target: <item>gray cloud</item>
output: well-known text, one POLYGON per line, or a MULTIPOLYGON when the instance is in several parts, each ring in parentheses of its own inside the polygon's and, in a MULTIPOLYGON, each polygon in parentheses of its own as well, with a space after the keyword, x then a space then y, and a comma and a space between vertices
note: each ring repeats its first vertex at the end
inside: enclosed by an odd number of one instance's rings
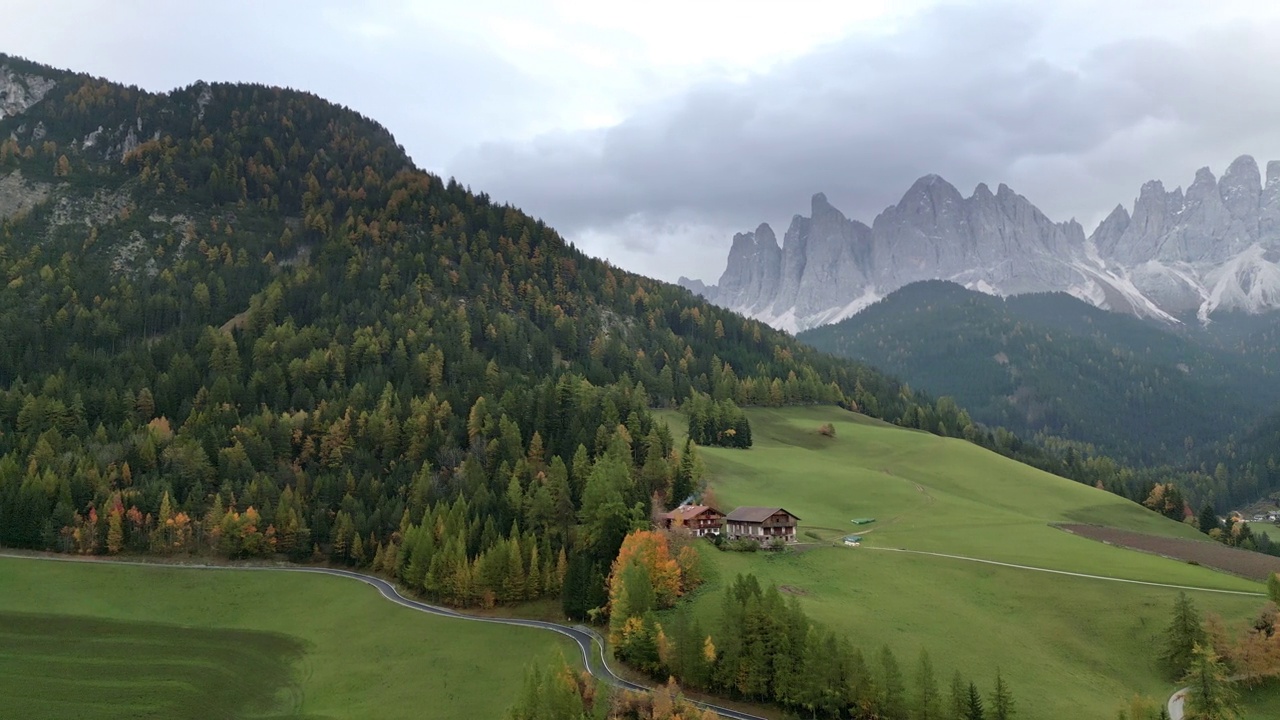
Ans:
POLYGON ((933 8, 894 36, 849 38, 743 82, 704 83, 604 130, 546 135, 532 142, 483 144, 458 155, 448 169, 462 180, 544 217, 583 245, 627 267, 670 279, 681 273, 713 279, 719 274, 731 232, 768 220, 781 232, 791 214, 808 210, 808 195, 821 190, 848 215, 868 222, 922 174, 940 173, 966 192, 978 182, 1006 182, 1058 220, 1074 216, 1090 226, 1118 202, 1130 203, 1142 181, 1161 177, 1169 186, 1188 183, 1197 167, 1209 164, 1220 170, 1238 153, 1280 159, 1280 95, 1271 91, 1280 66, 1280 47, 1269 41, 1280 29, 1269 20, 1224 27, 1189 28, 1182 39, 1119 37, 1082 50, 1073 61, 1044 56, 1040 49, 1066 29, 1035 6, 986 4, 933 8))

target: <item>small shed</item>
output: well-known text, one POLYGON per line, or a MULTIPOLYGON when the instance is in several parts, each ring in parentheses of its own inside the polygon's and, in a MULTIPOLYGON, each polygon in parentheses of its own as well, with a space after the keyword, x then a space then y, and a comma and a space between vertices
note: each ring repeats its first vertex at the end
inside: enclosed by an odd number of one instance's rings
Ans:
POLYGON ((856 535, 848 535, 843 538, 843 543, 847 546, 853 547, 857 547, 861 544, 862 536, 856 535))

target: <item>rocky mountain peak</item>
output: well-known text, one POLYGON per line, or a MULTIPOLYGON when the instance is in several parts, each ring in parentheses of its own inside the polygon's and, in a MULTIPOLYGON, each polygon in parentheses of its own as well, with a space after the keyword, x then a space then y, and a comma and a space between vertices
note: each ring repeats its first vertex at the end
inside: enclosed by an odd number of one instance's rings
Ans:
POLYGON ((958 190, 950 183, 938 175, 934 174, 929 174, 918 179, 904 195, 898 207, 915 202, 925 201, 934 203, 947 200, 958 201, 963 199, 958 190))
POLYGON ((1222 182, 1247 182, 1252 180, 1254 185, 1261 185, 1261 177, 1258 162, 1250 155, 1246 154, 1238 157, 1229 165, 1222 177, 1222 182))
POLYGON ((761 223, 754 232, 737 233, 733 237, 731 254, 740 254, 753 255, 762 250, 778 249, 777 238, 768 223, 761 223))
MULTIPOLYGON (((1261 175, 1256 161, 1250 155, 1242 155, 1231 163, 1223 175, 1219 184, 1219 190, 1223 204, 1232 217, 1242 222, 1245 226, 1256 225, 1257 221, 1262 184, 1261 175)), ((1249 232, 1250 237, 1256 233, 1249 232)))
POLYGON ((938 174, 923 175, 898 200, 875 217, 871 227, 845 217, 821 192, 812 197, 810 217, 794 216, 778 252, 767 226, 736 237, 721 289, 712 300, 788 330, 802 329, 847 317, 884 294, 916 281, 942 279, 997 295, 1063 290, 1103 308, 1171 322, 1198 313, 1203 319, 1220 308, 1258 312, 1280 303, 1280 161, 1267 162, 1265 187, 1258 162, 1246 154, 1235 159, 1218 178, 1208 166, 1199 169, 1190 185, 1169 190, 1157 179, 1143 184, 1131 208, 1117 204, 1088 239, 1078 221, 1054 222, 1007 184, 978 184, 968 199, 938 174), (753 269, 741 267, 748 255, 762 258, 753 269))
POLYGON ((1186 191, 1186 199, 1187 203, 1201 201, 1207 197, 1217 194, 1217 179, 1209 167, 1202 167, 1196 171, 1195 178, 1186 191))
POLYGON ((1101 253, 1109 255, 1113 253, 1116 246, 1128 228, 1131 220, 1128 210, 1121 204, 1117 204, 1095 231, 1092 237, 1096 249, 1101 253))
POLYGON ((1139 196, 1138 202, 1142 202, 1143 199, 1151 199, 1158 198, 1163 199, 1166 193, 1163 183, 1159 179, 1148 181, 1141 186, 1139 196))

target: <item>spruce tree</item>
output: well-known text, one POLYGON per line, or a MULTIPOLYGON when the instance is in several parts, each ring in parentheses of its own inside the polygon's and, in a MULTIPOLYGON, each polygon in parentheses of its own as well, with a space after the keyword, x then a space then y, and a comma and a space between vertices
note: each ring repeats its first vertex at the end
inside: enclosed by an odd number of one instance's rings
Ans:
POLYGON ((1189 688, 1186 704, 1186 717, 1191 720, 1238 720, 1237 693, 1230 685, 1226 670, 1216 654, 1210 647, 1198 643, 1193 646, 1189 669, 1183 680, 1189 688))
POLYGON ((916 688, 912 704, 913 720, 943 720, 941 696, 938 688, 934 670, 928 651, 921 649, 916 678, 916 688))
POLYGON ((964 720, 985 720, 985 715, 983 703, 979 692, 975 684, 970 682, 968 688, 967 697, 965 701, 964 720))
POLYGON ((1014 702, 1011 691, 1003 680, 1002 674, 997 670, 994 689, 991 696, 991 714, 992 720, 1008 720, 1015 716, 1014 702))
POLYGON ((887 720, 907 720, 907 711, 906 692, 901 671, 894 655, 888 646, 883 646, 880 655, 880 660, 882 675, 880 704, 883 718, 887 720))
POLYGON ((965 684, 959 671, 955 671, 950 686, 948 701, 948 712, 946 716, 947 720, 965 720, 965 715, 966 701, 967 697, 965 684))
POLYGON ((695 480, 694 447, 691 439, 686 439, 672 483, 671 496, 669 500, 669 506, 676 506, 693 495, 695 489, 694 484, 695 480))
POLYGON ((1186 593, 1181 592, 1175 602, 1173 617, 1165 633, 1160 659, 1163 667, 1172 680, 1184 676, 1191 664, 1194 646, 1207 643, 1207 636, 1200 616, 1186 593))
POLYGON ((1202 508, 1198 516, 1198 526, 1201 532, 1207 534, 1212 530, 1220 527, 1219 520, 1212 503, 1206 502, 1202 508))

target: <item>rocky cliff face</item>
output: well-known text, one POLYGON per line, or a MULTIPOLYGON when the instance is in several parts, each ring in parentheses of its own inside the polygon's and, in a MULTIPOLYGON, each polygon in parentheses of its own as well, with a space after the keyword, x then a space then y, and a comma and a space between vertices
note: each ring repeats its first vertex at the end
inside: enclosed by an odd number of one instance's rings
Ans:
POLYGON ((36 74, 19 72, 6 63, 0 65, 0 119, 21 114, 41 100, 56 84, 55 80, 36 74))
POLYGON ((871 227, 846 219, 820 194, 814 197, 810 217, 795 216, 779 249, 769 225, 735 236, 727 267, 718 285, 692 288, 713 301, 793 332, 844 318, 898 287, 921 280, 946 279, 989 293, 1006 295, 1064 290, 1106 309, 1172 322, 1195 313, 1204 321, 1215 311, 1230 309, 1256 313, 1280 307, 1280 161, 1268 163, 1265 182, 1253 157, 1241 156, 1228 167, 1219 181, 1207 167, 1198 171, 1188 189, 1167 191, 1159 180, 1144 183, 1131 211, 1118 205, 1088 238, 1077 222, 1054 223, 1025 198, 1001 183, 995 194, 983 183, 967 198, 936 174, 918 179, 898 203, 878 214, 871 227))

